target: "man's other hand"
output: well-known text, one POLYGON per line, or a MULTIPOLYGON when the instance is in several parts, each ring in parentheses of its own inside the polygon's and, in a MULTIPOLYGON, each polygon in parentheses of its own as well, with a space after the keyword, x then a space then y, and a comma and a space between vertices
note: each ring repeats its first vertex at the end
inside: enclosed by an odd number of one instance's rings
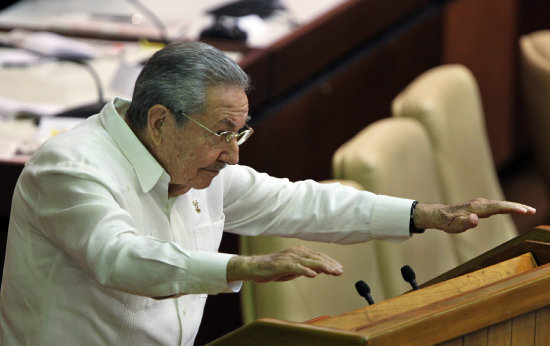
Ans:
POLYGON ((252 256, 235 256, 230 259, 227 268, 227 282, 244 280, 260 282, 281 281, 285 281, 293 279, 300 276, 313 277, 320 273, 332 275, 341 275, 343 271, 340 263, 326 255, 303 246, 297 246, 276 253, 252 256))

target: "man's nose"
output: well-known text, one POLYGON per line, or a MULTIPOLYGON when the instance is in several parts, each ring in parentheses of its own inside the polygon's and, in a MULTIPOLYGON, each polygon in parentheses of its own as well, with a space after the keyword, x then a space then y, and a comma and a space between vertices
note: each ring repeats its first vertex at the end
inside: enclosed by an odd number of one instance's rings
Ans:
POLYGON ((236 140, 234 139, 229 142, 221 153, 219 159, 224 162, 228 164, 233 165, 237 164, 239 161, 239 147, 236 140))

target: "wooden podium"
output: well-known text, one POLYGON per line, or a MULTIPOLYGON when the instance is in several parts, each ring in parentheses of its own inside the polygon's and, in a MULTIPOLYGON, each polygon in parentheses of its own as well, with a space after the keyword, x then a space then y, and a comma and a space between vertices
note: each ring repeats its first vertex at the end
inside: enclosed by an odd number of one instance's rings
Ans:
POLYGON ((216 340, 209 345, 418 345, 464 345, 468 344, 483 345, 550 345, 550 226, 540 226, 422 285, 419 290, 408 292, 402 295, 334 317, 323 317, 303 323, 297 323, 271 319, 259 319, 216 340))

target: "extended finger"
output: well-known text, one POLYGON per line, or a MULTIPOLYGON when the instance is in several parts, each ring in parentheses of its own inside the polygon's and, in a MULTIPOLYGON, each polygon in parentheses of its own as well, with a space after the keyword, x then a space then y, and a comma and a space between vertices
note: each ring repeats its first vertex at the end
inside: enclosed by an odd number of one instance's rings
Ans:
POLYGON ((341 265, 328 262, 323 261, 325 260, 319 259, 301 259, 300 264, 315 271, 317 273, 322 273, 334 275, 341 275, 343 271, 341 265))
POLYGON ((282 260, 274 260, 264 267, 264 269, 257 273, 257 275, 254 280, 259 282, 276 281, 285 281, 282 278, 288 277, 289 278, 301 276, 311 277, 315 277, 318 273, 316 271, 295 261, 282 260))
POLYGON ((342 271, 342 266, 339 262, 327 255, 323 253, 315 251, 303 246, 297 246, 286 250, 285 251, 288 255, 295 256, 294 259, 299 263, 315 270, 318 272, 321 272, 339 275, 342 271))
POLYGON ((513 212, 523 214, 534 214, 536 213, 536 209, 532 207, 527 205, 514 202, 504 201, 500 201, 499 206, 500 204, 500 208, 506 210, 505 212, 513 212))
POLYGON ((342 274, 342 265, 337 261, 331 257, 323 253, 315 251, 305 247, 299 247, 299 251, 301 251, 302 260, 300 263, 318 272, 321 272, 329 274, 338 275, 342 274))
POLYGON ((514 202, 504 201, 498 201, 479 199, 475 199, 477 200, 472 201, 471 208, 470 212, 476 213, 480 217, 484 218, 492 215, 499 214, 517 213, 520 214, 536 214, 536 209, 526 205, 514 202))

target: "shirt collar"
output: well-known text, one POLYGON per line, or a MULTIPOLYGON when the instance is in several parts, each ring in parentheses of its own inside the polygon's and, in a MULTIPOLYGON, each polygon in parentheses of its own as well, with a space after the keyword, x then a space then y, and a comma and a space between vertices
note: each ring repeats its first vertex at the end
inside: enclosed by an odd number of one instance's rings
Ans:
POLYGON ((162 179, 168 185, 170 178, 164 169, 141 142, 126 123, 123 118, 129 107, 130 101, 119 97, 115 97, 108 103, 104 107, 101 111, 99 116, 102 124, 107 131, 119 147, 122 153, 128 160, 133 167, 143 192, 147 193, 162 179))

